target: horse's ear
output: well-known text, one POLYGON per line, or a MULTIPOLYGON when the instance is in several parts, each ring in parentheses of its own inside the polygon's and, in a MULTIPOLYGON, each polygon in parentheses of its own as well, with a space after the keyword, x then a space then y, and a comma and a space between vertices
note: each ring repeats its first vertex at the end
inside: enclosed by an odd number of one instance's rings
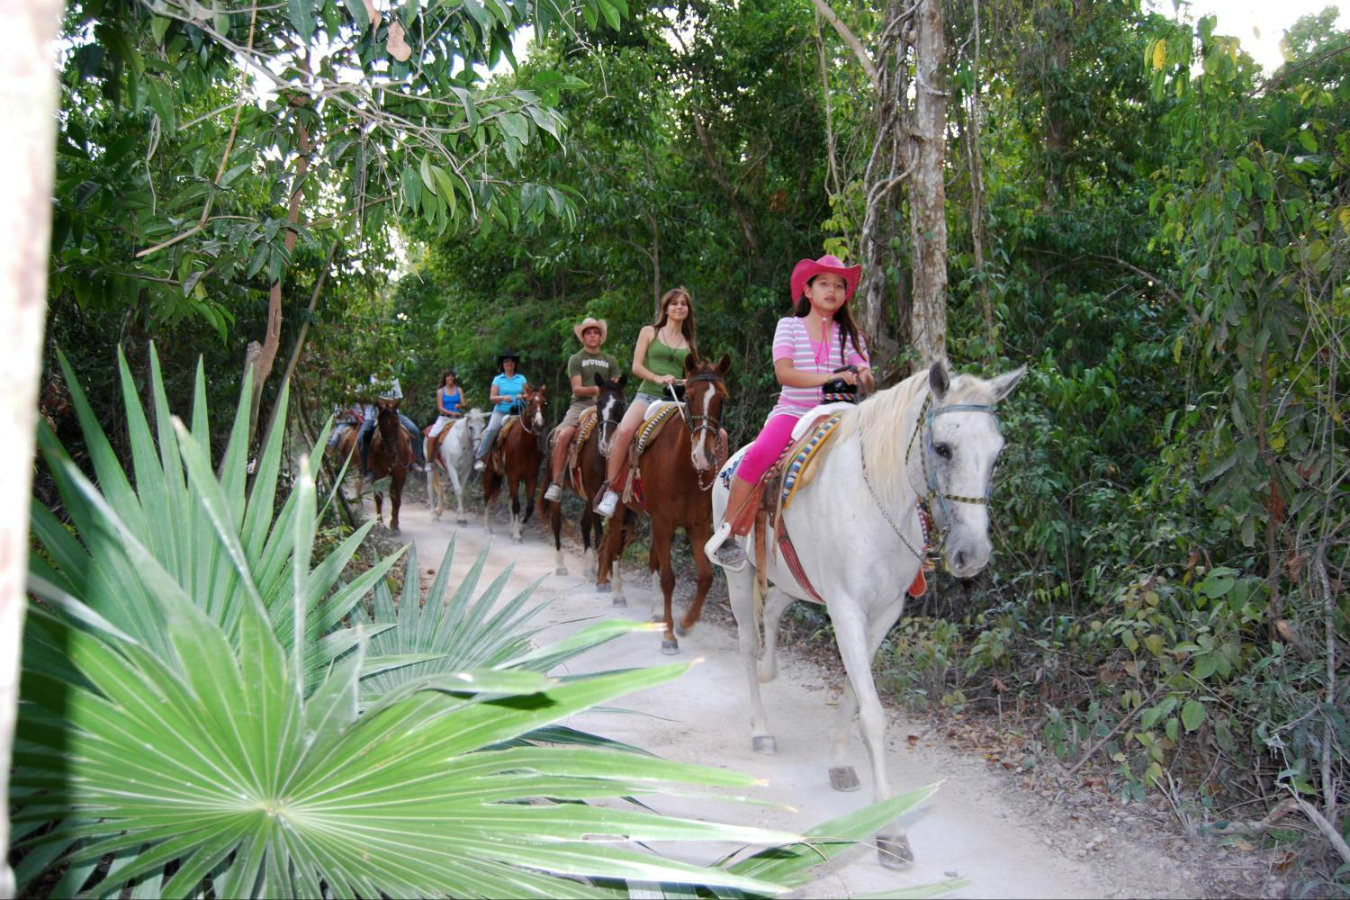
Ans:
POLYGON ((685 356, 684 363, 684 371, 686 375, 691 375, 696 371, 698 364, 698 360, 693 353, 690 353, 685 356))
POLYGON ((1025 364, 1015 370, 999 375, 992 379, 990 383, 995 395, 995 402, 1000 401, 1008 395, 1026 373, 1027 369, 1025 364))
POLYGON ((627 380, 627 372, 621 372, 619 376, 615 382, 621 390, 626 386, 627 380))
POLYGON ((731 359, 728 353, 724 353, 717 365, 717 370, 720 376, 725 377, 729 372, 731 368, 731 359))
POLYGON ((603 387, 604 378, 601 373, 598 372, 593 374, 593 378, 594 386, 599 387, 603 387))
POLYGON ((942 400, 950 385, 949 376, 943 363, 940 359, 929 368, 929 387, 934 400, 942 400))

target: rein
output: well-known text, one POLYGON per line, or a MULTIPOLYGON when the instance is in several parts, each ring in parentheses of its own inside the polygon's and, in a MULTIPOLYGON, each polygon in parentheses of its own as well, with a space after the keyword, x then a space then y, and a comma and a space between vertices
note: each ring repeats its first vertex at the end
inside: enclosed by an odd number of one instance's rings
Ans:
POLYGON ((535 403, 535 399, 531 398, 525 408, 516 414, 522 430, 529 434, 534 435, 539 434, 532 428, 526 424, 526 413, 531 410, 535 403))

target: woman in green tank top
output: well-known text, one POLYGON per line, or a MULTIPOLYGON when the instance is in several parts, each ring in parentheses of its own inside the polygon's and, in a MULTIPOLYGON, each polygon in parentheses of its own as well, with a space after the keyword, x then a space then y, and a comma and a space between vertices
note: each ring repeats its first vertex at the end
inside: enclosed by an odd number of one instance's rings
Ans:
POLYGON ((670 397, 666 387, 682 379, 686 357, 698 357, 695 335, 694 315, 691 296, 682 286, 669 291, 662 297, 659 316, 655 324, 644 326, 641 330, 634 351, 632 371, 641 381, 636 395, 627 410, 614 436, 607 464, 607 488, 594 510, 606 518, 614 513, 626 468, 628 448, 644 419, 647 408, 654 400, 670 397))

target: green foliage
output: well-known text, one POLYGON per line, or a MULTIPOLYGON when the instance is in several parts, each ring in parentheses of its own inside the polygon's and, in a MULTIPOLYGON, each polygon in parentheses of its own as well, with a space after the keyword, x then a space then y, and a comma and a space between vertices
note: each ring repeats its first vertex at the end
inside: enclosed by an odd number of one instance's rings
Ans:
POLYGON ((73 396, 100 484, 89 482, 45 428, 40 438, 72 522, 68 530, 41 506, 34 506, 31 587, 41 601, 29 612, 11 798, 21 889, 53 895, 258 896, 627 896, 630 884, 724 896, 765 896, 803 882, 811 866, 842 851, 931 794, 932 787, 859 811, 805 835, 666 817, 615 803, 646 795, 751 786, 750 776, 661 760, 554 724, 592 706, 677 677, 686 665, 553 678, 546 671, 642 624, 604 622, 536 649, 523 625, 530 589, 499 605, 508 572, 473 600, 483 557, 453 595, 446 599, 451 549, 425 599, 410 574, 397 607, 383 581, 392 557, 345 584, 340 575, 364 534, 360 530, 321 560, 311 559, 319 518, 312 459, 302 456, 295 491, 274 511, 280 466, 280 429, 269 440, 248 486, 243 403, 218 473, 210 467, 202 373, 190 429, 170 415, 159 379, 153 391, 158 428, 152 432, 122 361, 135 488, 113 455, 83 395, 73 396), (736 862, 705 868, 652 853, 644 841, 709 841, 781 845, 736 862), (375 589, 369 614, 359 603, 375 589))

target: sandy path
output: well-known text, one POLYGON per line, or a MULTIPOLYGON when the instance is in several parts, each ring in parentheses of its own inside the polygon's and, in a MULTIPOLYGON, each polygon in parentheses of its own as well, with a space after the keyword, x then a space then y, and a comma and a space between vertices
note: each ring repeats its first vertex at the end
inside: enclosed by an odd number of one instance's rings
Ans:
MULTIPOLYGON (((970 885, 952 896, 1001 898, 1178 897, 1202 895, 1199 885, 1173 861, 1115 835, 1088 851, 1084 845, 1094 837, 1040 797, 1011 790, 981 758, 960 754, 934 738, 909 740, 923 730, 893 711, 888 731, 890 783, 897 792, 942 782, 937 794, 903 820, 918 862, 901 874, 880 867, 872 847, 858 847, 815 878, 799 897, 849 897, 962 877, 970 885)), ((634 744, 674 760, 731 768, 769 779, 754 796, 775 806, 656 799, 660 812, 802 830, 864 805, 871 797, 866 754, 855 732, 851 751, 864 790, 853 793, 832 792, 827 779, 828 740, 838 696, 825 671, 782 648, 778 680, 765 687, 765 700, 778 741, 777 756, 757 755, 750 750, 748 702, 729 616, 714 616, 681 640, 679 659, 698 661, 685 675, 666 685, 622 698, 617 704, 640 715, 588 712, 568 724, 634 744)), ((583 577, 579 553, 566 552, 567 576, 556 576, 553 544, 534 520, 526 525, 524 544, 512 544, 502 507, 494 518, 495 536, 484 533, 480 507, 471 512, 468 525, 456 526, 453 511, 437 524, 419 493, 409 496, 402 509, 403 540, 415 542, 422 573, 438 567, 451 536, 457 540, 451 583, 457 582, 486 546, 491 553, 481 586, 514 563, 507 597, 542 578, 534 598, 549 600, 543 642, 550 642, 596 619, 620 617, 643 622, 659 611, 660 594, 650 590, 647 574, 625 564, 626 609, 617 609, 583 577)), ((571 665, 573 671, 645 666, 671 661, 659 653, 660 634, 634 634, 601 647, 571 665)), ((682 847, 684 857, 709 863, 734 847, 682 847)))

